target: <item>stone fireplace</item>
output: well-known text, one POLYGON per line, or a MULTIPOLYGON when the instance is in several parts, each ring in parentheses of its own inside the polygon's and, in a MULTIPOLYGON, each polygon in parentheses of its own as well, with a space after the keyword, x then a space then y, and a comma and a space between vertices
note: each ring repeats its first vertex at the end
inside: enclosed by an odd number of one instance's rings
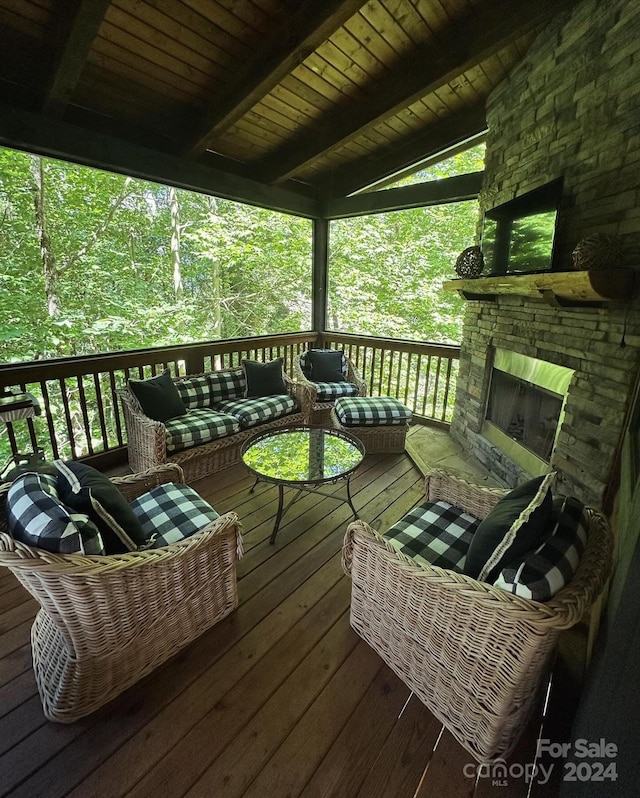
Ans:
MULTIPOLYGON (((562 177, 563 185, 555 242, 556 269, 572 271, 572 251, 580 240, 597 232, 616 234, 622 241, 625 268, 640 269, 640 143, 637 119, 637 93, 628 92, 630 63, 620 54, 635 47, 639 20, 628 3, 618 0, 606 4, 585 0, 557 17, 536 40, 525 57, 488 99, 487 110, 488 131, 484 181, 480 199, 482 213, 562 177)), ((523 419, 508 421, 502 438, 487 430, 505 421, 498 408, 490 420, 492 375, 497 352, 511 353, 562 368, 569 380, 548 456, 537 457, 544 466, 558 472, 557 490, 601 507, 611 479, 640 358, 640 315, 638 299, 630 292, 626 300, 555 307, 518 291, 516 275, 513 292, 489 297, 470 295, 466 305, 456 403, 451 433, 500 482, 511 487, 536 472, 531 460, 517 456, 503 442, 521 434, 517 428, 523 419)), ((535 393, 527 401, 545 416, 552 406, 535 393)))

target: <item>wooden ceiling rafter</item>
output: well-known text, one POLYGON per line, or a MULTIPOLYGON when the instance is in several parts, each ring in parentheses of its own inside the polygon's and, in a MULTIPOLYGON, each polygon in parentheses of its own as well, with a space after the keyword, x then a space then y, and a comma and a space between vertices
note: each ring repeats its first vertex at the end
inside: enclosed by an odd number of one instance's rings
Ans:
POLYGON ((77 0, 71 13, 62 19, 61 28, 58 33, 62 40, 58 50, 50 82, 44 98, 42 109, 45 114, 60 118, 70 101, 88 57, 90 50, 110 4, 110 0, 94 0, 90 3, 77 0))
POLYGON ((535 26, 545 17, 558 8, 558 0, 539 0, 533 13, 523 14, 523 6, 530 6, 529 0, 501 0, 489 9, 479 9, 469 14, 464 21, 458 20, 456 26, 445 35, 439 36, 439 48, 435 54, 431 48, 418 48, 399 61, 392 75, 376 88, 375 96, 370 96, 355 107, 336 106, 315 129, 305 129, 295 138, 255 164, 264 182, 277 183, 292 176, 323 154, 358 136, 366 128, 393 116, 416 100, 443 87, 479 61, 497 52, 535 26))
POLYGON ((191 156, 197 156, 209 147, 211 143, 267 94, 337 28, 358 10, 365 0, 326 0, 321 5, 315 0, 298 0, 292 7, 292 11, 271 34, 257 54, 225 89, 223 94, 215 99, 202 130, 185 152, 191 156))

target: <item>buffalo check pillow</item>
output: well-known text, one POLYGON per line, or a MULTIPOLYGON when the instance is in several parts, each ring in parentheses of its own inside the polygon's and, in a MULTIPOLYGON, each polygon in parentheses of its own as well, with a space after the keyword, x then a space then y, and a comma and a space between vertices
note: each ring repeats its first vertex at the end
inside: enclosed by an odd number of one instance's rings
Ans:
POLYGON ((552 507, 552 499, 550 487, 556 473, 550 473, 530 480, 514 489, 501 499, 479 525, 470 544, 463 573, 481 581, 494 582, 503 567, 527 553, 542 540, 545 534, 552 507))
POLYGON ((77 512, 85 513, 97 527, 101 534, 106 553, 111 554, 125 553, 145 546, 146 541, 141 525, 124 496, 109 478, 94 468, 83 463, 58 461, 53 462, 58 472, 58 490, 60 498, 68 507, 77 512))
POLYGON ((67 508, 59 498, 57 490, 57 477, 42 473, 26 473, 17 478, 9 489, 7 499, 7 509, 8 529, 14 539, 30 546, 61 554, 80 553, 91 555, 101 555, 105 553, 103 542, 98 528, 85 513, 67 508))
POLYGON ((587 542, 588 520, 584 505, 578 500, 572 497, 554 498, 551 519, 547 535, 543 541, 523 557, 503 568, 494 584, 499 587, 521 597, 538 601, 547 601, 572 580, 576 572, 587 542))

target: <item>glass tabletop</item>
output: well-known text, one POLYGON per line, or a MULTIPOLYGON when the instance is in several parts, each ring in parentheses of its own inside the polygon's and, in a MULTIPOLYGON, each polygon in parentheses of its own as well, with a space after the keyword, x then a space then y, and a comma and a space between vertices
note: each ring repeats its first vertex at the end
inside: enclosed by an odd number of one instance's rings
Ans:
POLYGON ((357 438, 340 430, 328 429, 317 427, 297 427, 274 430, 259 434, 245 443, 242 454, 243 463, 255 474, 262 479, 278 483, 317 484, 333 481, 350 474, 363 461, 364 447, 357 438))

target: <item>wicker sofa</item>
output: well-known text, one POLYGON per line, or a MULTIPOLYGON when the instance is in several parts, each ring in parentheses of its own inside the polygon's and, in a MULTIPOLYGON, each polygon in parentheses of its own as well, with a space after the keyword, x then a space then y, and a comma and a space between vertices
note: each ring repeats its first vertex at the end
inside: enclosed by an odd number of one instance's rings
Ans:
POLYGON ((166 463, 176 463, 183 468, 188 483, 239 462, 243 443, 257 431, 303 423, 305 418, 302 408, 305 396, 301 388, 281 371, 287 394, 245 399, 246 377, 242 367, 177 378, 173 381, 187 409, 186 415, 164 422, 155 420, 146 415, 129 382, 119 393, 127 432, 129 465, 134 473, 166 463))
MULTIPOLYGON (((575 575, 547 601, 530 600, 498 586, 464 574, 459 568, 440 567, 408 555, 361 520, 349 524, 344 542, 343 567, 352 580, 351 626, 369 644, 477 761, 484 763, 510 754, 539 699, 540 687, 560 632, 580 622, 603 588, 611 570, 613 537, 603 516, 592 508, 582 508, 581 517, 587 545, 577 561, 575 575)), ((435 471, 426 477, 426 501, 447 503, 476 519, 484 519, 508 491, 473 485, 447 472, 435 471)), ((442 551, 447 535, 434 535, 435 550, 442 551)), ((420 515, 416 507, 395 528, 420 515)))
MULTIPOLYGON (((176 525, 165 500, 155 518, 175 543, 115 554, 58 553, 18 541, 10 533, 8 500, 10 485, 0 487, 0 565, 6 566, 41 605, 31 632, 34 673, 46 718, 67 724, 91 713, 135 683, 237 608, 236 563, 242 552, 241 530, 235 513, 228 513, 196 526, 192 506, 188 512, 196 533, 176 525), (179 541, 181 530, 188 536, 179 541)), ((185 487, 185 495, 191 496, 179 465, 166 465, 143 473, 111 480, 128 502, 150 502, 155 494, 166 496, 185 487)), ((81 523, 76 512, 74 523, 81 523)))

